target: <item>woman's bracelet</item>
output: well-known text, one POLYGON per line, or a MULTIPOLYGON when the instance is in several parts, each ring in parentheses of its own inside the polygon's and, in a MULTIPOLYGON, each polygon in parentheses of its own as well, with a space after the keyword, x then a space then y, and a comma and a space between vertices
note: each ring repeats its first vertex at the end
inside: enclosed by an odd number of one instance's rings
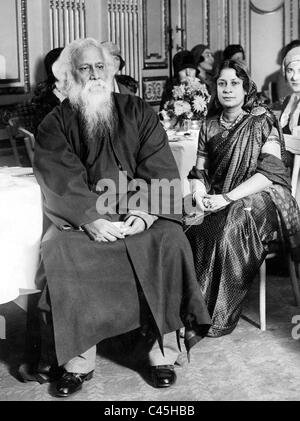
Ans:
MULTIPOLYGON (((196 192, 193 192, 192 196, 192 200, 195 201, 195 197, 198 192, 199 194, 199 191, 194 191, 196 192)), ((207 194, 205 193, 207 192, 203 192, 203 195, 207 194)))
POLYGON ((226 193, 223 193, 222 196, 226 201, 230 203, 235 201, 229 197, 226 193))

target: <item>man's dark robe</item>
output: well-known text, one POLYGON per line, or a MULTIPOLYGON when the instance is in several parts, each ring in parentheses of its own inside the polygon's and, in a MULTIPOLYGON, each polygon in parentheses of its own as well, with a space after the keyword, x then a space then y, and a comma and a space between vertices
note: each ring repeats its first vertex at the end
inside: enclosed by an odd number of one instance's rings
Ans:
MULTIPOLYGON (((94 145, 87 146, 79 114, 74 111, 67 100, 53 110, 44 120, 39 128, 35 149, 34 171, 43 193, 45 213, 53 224, 43 238, 42 255, 51 304, 57 360, 60 365, 104 339, 127 332, 141 326, 140 289, 146 300, 160 335, 177 330, 184 324, 201 336, 207 330, 210 319, 196 280, 191 249, 181 227, 181 195, 177 193, 163 199, 162 203, 171 202, 170 209, 164 210, 162 204, 155 214, 160 217, 148 230, 115 242, 99 243, 91 240, 79 227, 100 218, 116 221, 126 216, 104 211, 99 204, 99 178, 111 178, 118 184, 117 173, 127 171, 127 180, 142 179, 150 185, 151 179, 165 179, 171 181, 180 177, 163 128, 153 110, 140 98, 128 95, 113 94, 115 112, 118 118, 116 133, 103 139, 95 139, 94 145)), ((151 200, 145 195, 140 208, 150 213, 149 202, 158 199, 152 196, 151 200)))

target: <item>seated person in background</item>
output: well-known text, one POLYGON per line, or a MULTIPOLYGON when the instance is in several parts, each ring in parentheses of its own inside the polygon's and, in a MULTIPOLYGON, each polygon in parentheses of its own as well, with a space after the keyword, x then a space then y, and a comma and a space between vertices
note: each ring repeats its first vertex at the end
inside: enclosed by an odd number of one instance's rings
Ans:
POLYGON ((55 62, 59 57, 63 49, 64 48, 55 48, 48 52, 44 60, 44 64, 47 76, 46 80, 38 84, 36 90, 35 88, 34 97, 32 98, 32 102, 36 105, 35 122, 36 128, 43 119, 55 106, 60 104, 65 98, 63 94, 59 90, 56 85, 56 79, 53 73, 52 67, 55 62))
POLYGON ((282 71, 287 82, 293 92, 292 94, 287 96, 284 101, 282 107, 282 113, 280 117, 280 121, 284 134, 292 134, 293 127, 300 125, 300 40, 294 40, 285 47, 282 54, 282 71))
POLYGON ((282 131, 275 116, 266 107, 256 106, 256 86, 250 78, 245 65, 237 61, 228 60, 221 65, 217 78, 217 92, 216 101, 219 111, 216 116, 208 118, 200 130, 196 165, 190 172, 191 187, 196 204, 204 215, 202 224, 186 226, 186 234, 193 249, 197 278, 212 318, 212 324, 208 336, 217 337, 231 333, 237 325, 242 309, 243 302, 251 286, 252 281, 267 254, 267 245, 278 228, 277 211, 294 260, 300 261, 300 216, 297 204, 291 193, 291 189, 286 162, 286 155, 282 131))
POLYGON ((223 54, 223 60, 229 60, 229 59, 242 61, 243 62, 245 63, 246 58, 244 49, 243 48, 240 44, 230 44, 224 49, 223 54))
MULTIPOLYGON (((55 356, 51 364, 58 364, 64 370, 56 385, 56 396, 66 397, 81 389, 84 381, 92 377, 95 366, 96 344, 104 339, 125 333, 141 327, 151 344, 149 354, 153 387, 169 387, 175 382, 174 364, 178 355, 178 348, 175 332, 186 325, 186 345, 188 349, 207 333, 210 321, 195 275, 191 249, 181 227, 181 187, 178 179, 178 189, 159 190, 151 189, 152 178, 171 182, 180 178, 168 142, 167 136, 155 112, 140 97, 111 93, 115 69, 113 57, 105 47, 92 38, 73 41, 65 48, 55 67, 58 87, 64 87, 68 99, 50 113, 39 126, 35 152, 34 171, 43 193, 45 213, 53 223, 42 240, 41 252, 45 275, 40 277, 39 287, 43 290, 38 306, 54 335, 55 356)), ((41 341, 48 337, 46 329, 41 341)))
POLYGON ((160 110, 162 110, 166 102, 173 98, 173 90, 174 86, 180 85, 187 77, 194 78, 196 77, 197 68, 194 61, 193 55, 187 50, 183 50, 175 54, 173 58, 173 78, 167 80, 164 91, 162 95, 160 106, 160 110))
POLYGON ((138 83, 135 79, 128 75, 118 74, 125 66, 125 62, 121 55, 121 51, 117 44, 110 42, 106 41, 101 43, 104 47, 108 49, 111 55, 113 56, 115 64, 114 92, 124 94, 136 94, 138 87, 138 83))
POLYGON ((130 92, 131 93, 136 94, 138 90, 138 81, 137 81, 129 75, 118 74, 114 76, 119 86, 122 86, 127 88, 130 92))
POLYGON ((214 57, 211 51, 208 46, 202 44, 198 44, 192 48, 191 53, 193 55, 197 70, 197 76, 203 84, 205 83, 210 94, 212 93, 213 81, 212 75, 214 64, 214 57))
POLYGON ((182 128, 186 131, 192 128, 197 129, 202 119, 207 113, 208 103, 211 97, 208 92, 205 84, 200 81, 196 76, 196 70, 193 61, 193 57, 189 51, 181 51, 173 57, 174 74, 174 78, 167 83, 166 88, 163 94, 161 104, 161 108, 159 116, 166 130, 182 128), (194 121, 192 126, 192 120, 194 121))

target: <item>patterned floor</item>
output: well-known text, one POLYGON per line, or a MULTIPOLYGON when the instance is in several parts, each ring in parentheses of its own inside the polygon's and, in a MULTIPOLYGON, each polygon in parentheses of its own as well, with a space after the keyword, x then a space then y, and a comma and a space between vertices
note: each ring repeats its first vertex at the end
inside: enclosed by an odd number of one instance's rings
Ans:
MULTIPOLYGON (((124 343, 117 340, 108 341, 98 350, 103 353, 97 356, 97 364, 94 378, 85 384, 83 390, 71 397, 63 400, 72 401, 241 401, 300 401, 300 341, 293 339, 291 333, 294 326, 296 334, 299 330, 291 321, 294 315, 300 314, 300 308, 295 307, 289 280, 287 276, 269 276, 267 286, 267 331, 263 332, 243 318, 231 335, 220 338, 206 338, 193 349, 190 364, 186 360, 185 354, 181 355, 177 370, 177 383, 170 389, 154 389, 148 384, 146 372, 136 367, 137 355, 124 353, 124 343)), ((53 384, 21 383, 15 376, 16 368, 22 357, 25 323, 25 313, 13 303, 0 306, 0 314, 5 315, 7 322, 7 339, 0 341, 0 401, 54 401, 62 399, 53 396, 53 384)), ((254 284, 243 313, 252 320, 257 320, 258 310, 257 306, 258 296, 257 283, 254 284)))

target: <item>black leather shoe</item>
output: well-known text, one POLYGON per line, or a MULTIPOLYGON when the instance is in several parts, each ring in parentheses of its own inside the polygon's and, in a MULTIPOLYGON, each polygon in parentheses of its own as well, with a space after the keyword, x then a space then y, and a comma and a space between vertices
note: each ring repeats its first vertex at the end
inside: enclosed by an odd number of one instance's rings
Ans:
POLYGON ((172 386, 176 381, 176 374, 173 365, 160 365, 158 366, 152 366, 151 369, 151 374, 153 386, 157 388, 163 388, 172 386))
POLYGON ((48 383, 57 380, 60 376, 61 378, 62 370, 60 367, 47 365, 40 365, 36 368, 32 367, 29 363, 24 363, 19 366, 17 375, 19 380, 23 382, 35 381, 41 384, 48 383))
POLYGON ((82 389, 82 385, 84 381, 88 381, 89 380, 93 377, 93 371, 90 372, 85 374, 81 373, 76 373, 64 372, 63 374, 57 383, 56 388, 56 396, 61 397, 67 397, 82 389))

